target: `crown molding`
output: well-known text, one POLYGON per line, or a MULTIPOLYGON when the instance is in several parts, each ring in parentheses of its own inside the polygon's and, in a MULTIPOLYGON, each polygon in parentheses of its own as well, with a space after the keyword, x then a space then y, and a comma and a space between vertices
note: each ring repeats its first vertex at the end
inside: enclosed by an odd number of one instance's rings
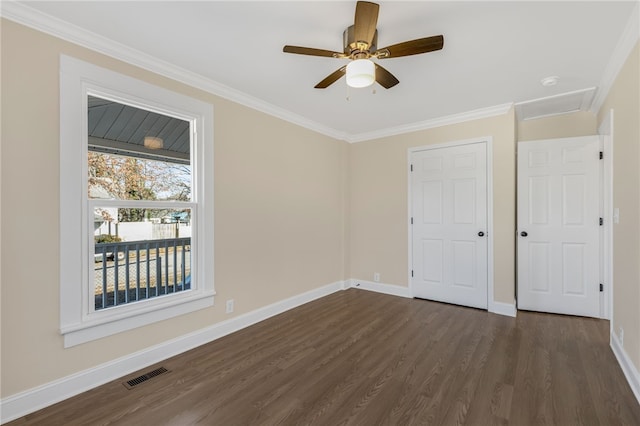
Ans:
POLYGON ((511 102, 490 107, 478 109, 466 112, 432 119, 370 132, 363 133, 347 136, 346 141, 350 143, 354 143, 419 131, 454 124, 506 114, 513 106, 511 102))
POLYGON ((245 106, 338 140, 346 140, 347 134, 319 123, 207 78, 143 52, 101 36, 69 23, 36 10, 23 3, 5 0, 0 2, 0 16, 7 19, 75 44, 154 73, 188 85, 245 106))
POLYGON ((510 110, 514 103, 509 103, 452 115, 360 134, 350 134, 324 125, 207 78, 138 50, 86 30, 32 8, 25 4, 10 0, 0 1, 0 17, 4 18, 91 50, 157 74, 264 113, 335 139, 353 143, 459 123, 504 114, 510 110))
POLYGON ((636 0, 636 4, 625 27, 624 31, 617 44, 609 60, 604 72, 597 92, 591 106, 591 112, 597 114, 602 106, 620 71, 624 65, 632 50, 640 38, 640 2, 636 0))
MULTIPOLYGON (((168 62, 68 23, 13 0, 0 2, 0 16, 7 19, 135 66, 196 88, 335 139, 354 143, 428 129, 503 114, 509 111, 513 103, 504 104, 457 114, 365 133, 351 134, 329 127, 202 76, 168 62)), ((602 77, 601 82, 591 105, 590 111, 597 113, 601 107, 619 72, 640 36, 640 1, 636 3, 623 33, 615 48, 602 77)))

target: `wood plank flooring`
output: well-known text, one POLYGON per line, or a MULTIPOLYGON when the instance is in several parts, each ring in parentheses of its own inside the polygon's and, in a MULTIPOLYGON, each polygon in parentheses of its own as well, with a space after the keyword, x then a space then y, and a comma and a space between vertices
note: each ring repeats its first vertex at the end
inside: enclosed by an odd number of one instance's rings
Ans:
POLYGON ((12 425, 426 425, 640 425, 640 409, 608 345, 608 321, 519 311, 516 319, 472 309, 421 300, 407 299, 351 289, 310 303, 203 346, 17 420, 12 425), (121 383, 162 365, 171 371, 128 390, 121 383))

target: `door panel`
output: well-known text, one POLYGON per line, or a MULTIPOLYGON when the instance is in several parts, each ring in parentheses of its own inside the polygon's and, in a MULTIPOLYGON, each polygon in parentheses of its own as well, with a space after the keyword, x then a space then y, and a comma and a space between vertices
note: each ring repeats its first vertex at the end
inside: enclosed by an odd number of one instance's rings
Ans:
POLYGON ((599 310, 599 138, 595 136, 552 140, 520 142, 518 146, 518 308, 539 311, 598 317, 599 310))
POLYGON ((563 295, 574 295, 583 296, 587 295, 587 289, 585 271, 587 269, 586 260, 586 249, 585 244, 563 243, 562 248, 563 275, 562 279, 563 287, 563 295))
POLYGON ((452 241, 453 265, 453 276, 452 285, 466 287, 473 289, 475 286, 475 276, 471 267, 470 269, 467 265, 476 263, 475 254, 476 241, 452 241))
POLYGON ((426 239, 422 239, 422 254, 423 256, 422 261, 424 266, 422 269, 422 281, 434 284, 442 284, 443 280, 443 257, 444 247, 443 240, 426 239))
POLYGON ((530 287, 531 291, 536 292, 549 293, 550 273, 550 244, 542 242, 531 242, 529 245, 529 264, 536 265, 536 268, 530 268, 528 271, 528 278, 530 281, 530 287))
POLYGON ((442 206, 443 202, 442 197, 442 181, 429 181, 422 183, 423 193, 423 223, 428 224, 442 224, 442 206))
POLYGON ((530 223, 540 225, 545 225, 549 223, 549 181, 547 176, 538 176, 529 178, 530 196, 531 199, 536 201, 529 203, 530 214, 530 223))
POLYGON ((458 224, 475 224, 475 209, 474 202, 476 197, 475 194, 475 179, 459 179, 453 181, 453 223, 458 224))
POLYGON ((411 159, 413 170, 411 179, 413 224, 412 231, 412 250, 413 276, 411 285, 413 296, 423 298, 487 309, 487 187, 486 142, 442 148, 437 148, 413 153, 411 159))

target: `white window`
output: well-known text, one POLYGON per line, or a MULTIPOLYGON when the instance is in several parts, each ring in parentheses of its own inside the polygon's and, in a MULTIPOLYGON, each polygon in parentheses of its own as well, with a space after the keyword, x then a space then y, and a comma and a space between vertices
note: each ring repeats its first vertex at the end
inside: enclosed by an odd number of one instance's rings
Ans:
POLYGON ((213 305, 213 109, 211 105, 66 56, 61 56, 60 106, 60 330, 68 347, 207 307, 213 305))

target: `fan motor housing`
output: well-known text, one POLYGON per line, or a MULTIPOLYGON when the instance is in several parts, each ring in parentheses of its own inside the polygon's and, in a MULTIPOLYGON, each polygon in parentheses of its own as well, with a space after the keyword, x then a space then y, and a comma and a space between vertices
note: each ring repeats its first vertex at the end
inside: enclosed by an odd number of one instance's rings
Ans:
POLYGON ((357 56, 361 53, 365 53, 367 58, 376 51, 377 45, 377 41, 378 33, 377 28, 374 34, 371 44, 369 45, 363 42, 360 43, 360 47, 357 40, 355 40, 354 25, 347 28, 343 33, 343 41, 344 51, 345 55, 351 56, 353 55, 357 56))

